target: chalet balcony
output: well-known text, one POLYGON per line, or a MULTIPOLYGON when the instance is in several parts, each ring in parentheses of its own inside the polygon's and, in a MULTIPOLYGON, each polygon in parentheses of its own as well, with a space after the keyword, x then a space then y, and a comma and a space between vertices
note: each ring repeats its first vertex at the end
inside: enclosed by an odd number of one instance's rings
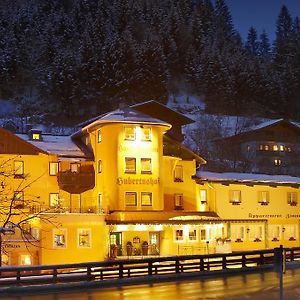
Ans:
POLYGON ((59 187, 63 190, 68 192, 72 194, 80 194, 84 192, 93 188, 94 188, 95 184, 95 173, 93 167, 92 167, 88 170, 77 172, 71 172, 71 170, 60 172, 58 172, 57 177, 59 187))

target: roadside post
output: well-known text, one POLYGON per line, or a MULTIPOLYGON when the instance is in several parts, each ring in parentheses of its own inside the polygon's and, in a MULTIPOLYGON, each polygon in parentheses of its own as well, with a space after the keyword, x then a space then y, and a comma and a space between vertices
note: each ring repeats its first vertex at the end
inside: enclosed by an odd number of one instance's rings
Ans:
POLYGON ((274 248, 274 271, 278 273, 280 282, 280 300, 283 300, 283 274, 285 271, 285 255, 284 250, 282 245, 281 244, 279 248, 274 248))

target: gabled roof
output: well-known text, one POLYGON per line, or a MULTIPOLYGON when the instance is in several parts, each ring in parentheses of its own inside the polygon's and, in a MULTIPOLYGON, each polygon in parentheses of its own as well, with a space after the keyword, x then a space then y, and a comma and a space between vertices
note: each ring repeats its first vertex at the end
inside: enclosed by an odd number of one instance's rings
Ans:
POLYGON ((195 180, 200 183, 203 182, 216 182, 226 184, 232 184, 237 183, 235 184, 262 185, 269 185, 273 186, 280 185, 284 185, 296 187, 300 187, 300 178, 287 175, 269 175, 265 174, 243 173, 229 172, 219 173, 204 171, 198 171, 197 176, 194 177, 195 180))
POLYGON ((156 101, 152 100, 145 102, 136 104, 131 106, 131 108, 135 108, 134 109, 151 116, 154 117, 158 118, 167 122, 173 125, 175 123, 181 126, 184 125, 190 124, 195 122, 195 121, 176 111, 171 109, 168 107, 156 101))
POLYGON ((165 126, 169 129, 172 128, 170 124, 159 119, 150 116, 140 112, 131 108, 124 108, 122 109, 118 109, 114 111, 101 115, 82 124, 85 124, 83 128, 72 135, 72 137, 76 137, 86 130, 91 129, 97 127, 101 124, 110 123, 117 123, 148 124, 165 126))
POLYGON ((163 140, 164 145, 163 154, 165 156, 172 156, 181 158, 184 160, 190 160, 195 159, 198 163, 202 164, 206 164, 206 161, 201 157, 185 146, 170 137, 166 135, 164 135, 163 140))
POLYGON ((43 152, 49 154, 54 154, 63 157, 72 157, 85 158, 86 154, 72 141, 71 136, 61 136, 55 135, 43 134, 43 140, 38 141, 34 140, 31 140, 27 134, 16 134, 16 136, 26 142, 39 149, 43 152))
POLYGON ((299 124, 295 123, 296 122, 291 122, 287 120, 280 118, 282 119, 271 120, 267 121, 252 127, 242 132, 235 135, 230 136, 218 139, 218 141, 223 140, 229 140, 238 138, 242 138, 250 134, 258 132, 262 130, 267 129, 273 127, 277 125, 283 125, 287 126, 293 130, 295 130, 300 133, 300 128, 299 124))

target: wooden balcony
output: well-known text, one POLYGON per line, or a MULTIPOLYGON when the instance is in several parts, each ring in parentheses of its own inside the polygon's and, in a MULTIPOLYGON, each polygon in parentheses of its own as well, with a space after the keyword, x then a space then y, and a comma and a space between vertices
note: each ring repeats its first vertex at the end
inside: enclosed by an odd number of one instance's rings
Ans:
POLYGON ((90 170, 88 170, 77 172, 71 172, 71 170, 60 172, 57 175, 58 184, 61 189, 68 192, 72 194, 79 194, 91 189, 94 188, 95 184, 95 173, 93 167, 91 166, 90 170))

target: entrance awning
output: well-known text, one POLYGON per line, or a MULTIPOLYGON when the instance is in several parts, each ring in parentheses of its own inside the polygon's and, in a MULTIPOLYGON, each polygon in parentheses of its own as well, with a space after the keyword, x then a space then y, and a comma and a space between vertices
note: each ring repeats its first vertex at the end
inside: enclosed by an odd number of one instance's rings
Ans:
POLYGON ((107 225, 122 224, 180 224, 203 223, 221 223, 222 219, 214 212, 192 212, 184 211, 186 212, 178 211, 171 212, 155 211, 113 211, 105 218, 107 225))

